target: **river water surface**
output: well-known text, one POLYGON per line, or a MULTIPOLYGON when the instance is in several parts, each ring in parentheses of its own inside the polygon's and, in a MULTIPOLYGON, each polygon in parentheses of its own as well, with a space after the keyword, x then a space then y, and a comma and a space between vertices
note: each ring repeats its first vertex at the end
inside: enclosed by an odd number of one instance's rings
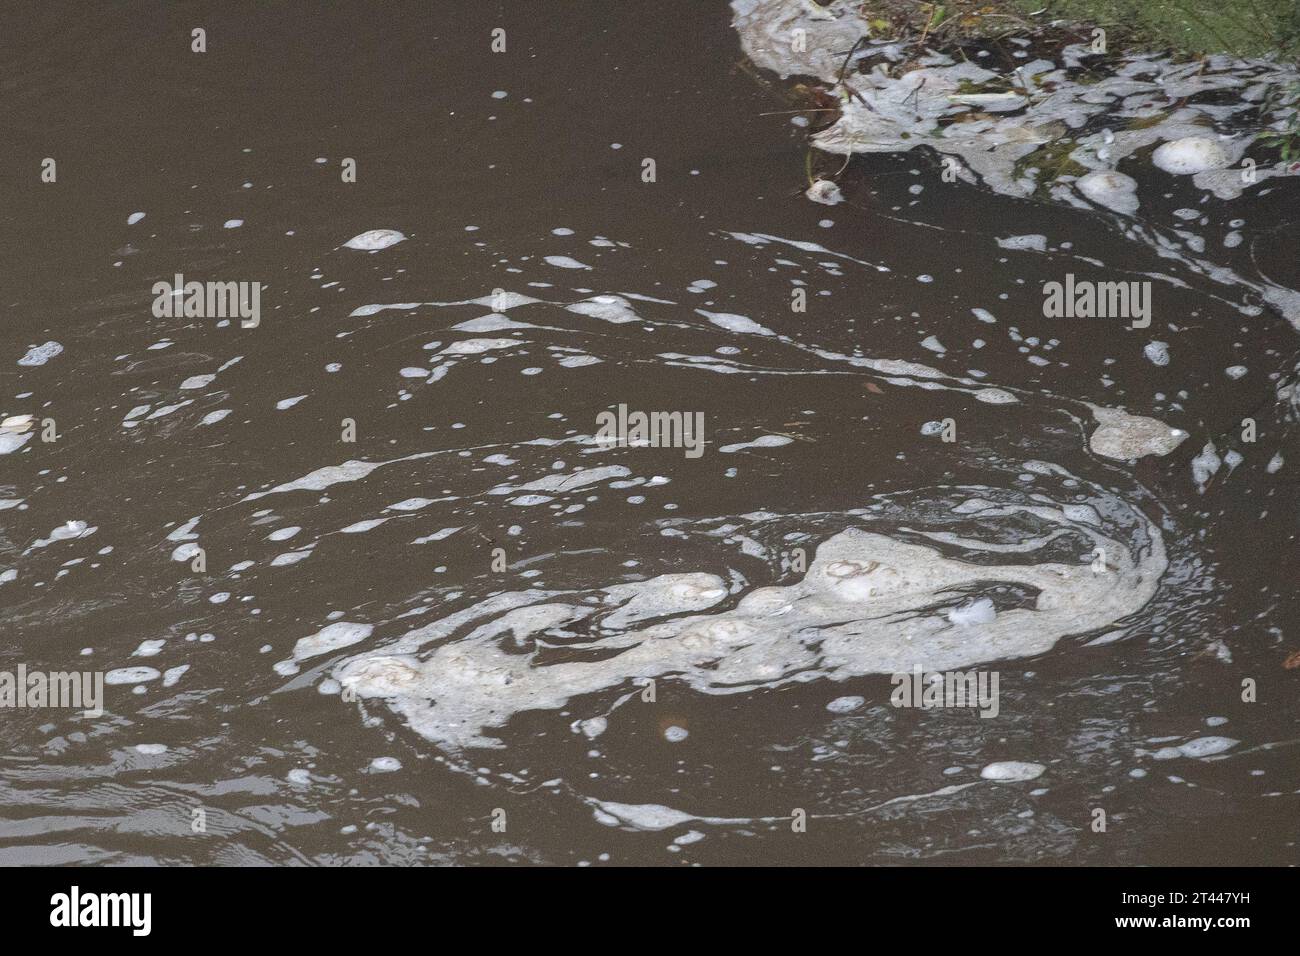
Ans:
POLYGON ((1295 288, 1297 181, 1283 178, 1228 200, 1148 169, 1139 221, 1153 231, 1190 226, 1207 239, 1197 262, 1137 237, 1111 213, 945 181, 938 157, 924 150, 814 159, 841 179, 842 204, 806 199, 808 134, 782 80, 747 61, 726 3, 666 0, 652 4, 15 6, 5 33, 0 112, 5 116, 0 414, 34 418, 0 437, 0 668, 108 673, 103 715, 14 707, 0 717, 0 863, 283 864, 1296 863, 1300 796, 1296 600, 1297 334, 1272 290, 1295 288), (1042 285, 1071 275, 1097 281, 1155 279, 1149 329, 1110 319, 1044 317, 1042 285), (155 315, 153 285, 175 277, 261 283, 260 322, 155 315), (997 711, 891 706, 892 675, 917 669, 997 674, 997 711), (702 447, 600 443, 598 415, 619 408, 703 416, 702 447), (1132 419, 1153 418, 1178 447, 1132 459, 1107 453, 1132 419), (376 228, 405 237, 375 252, 344 245, 376 228), (1233 270, 1245 285, 1206 277, 1205 260, 1233 270))

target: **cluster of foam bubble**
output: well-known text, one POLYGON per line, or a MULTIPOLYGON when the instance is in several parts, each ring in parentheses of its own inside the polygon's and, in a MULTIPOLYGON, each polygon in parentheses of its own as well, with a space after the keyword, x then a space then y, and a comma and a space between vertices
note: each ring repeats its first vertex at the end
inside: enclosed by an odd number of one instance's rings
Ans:
POLYGON ((519 591, 500 594, 408 633, 391 645, 344 660, 332 673, 339 685, 361 698, 383 698, 419 733, 445 747, 497 746, 493 733, 523 711, 564 709, 575 698, 633 687, 647 679, 673 679, 705 695, 735 694, 805 681, 927 670, 948 670, 1045 653, 1064 637, 1115 627, 1149 603, 1167 566, 1160 530, 1126 504, 1128 529, 1111 528, 1094 508, 1035 494, 1007 501, 1008 493, 976 486, 948 504, 942 519, 961 531, 894 530, 889 535, 861 526, 846 527, 822 541, 804 577, 792 584, 751 589, 726 609, 717 609, 742 587, 707 572, 675 574, 581 591, 519 591), (1032 597, 1006 602, 1008 592, 1032 597))
MULTIPOLYGON (((1186 63, 1147 54, 1121 53, 1106 61, 1104 76, 1081 75, 1096 55, 1084 44, 1065 46, 1056 60, 1038 57, 1004 73, 929 50, 905 73, 891 68, 916 53, 883 41, 859 43, 872 33, 858 3, 839 0, 820 6, 793 0, 732 0, 735 26, 746 54, 756 63, 783 76, 811 75, 833 85, 841 99, 839 120, 811 138, 817 148, 835 154, 908 151, 924 145, 960 161, 959 176, 1005 195, 1024 197, 1045 189, 1053 200, 1080 208, 1102 208, 1127 219, 1137 214, 1142 202, 1135 179, 1118 170, 1120 162, 1153 145, 1152 166, 1170 176, 1189 177, 1197 188, 1229 201, 1275 177, 1295 175, 1299 170, 1287 160, 1255 166, 1247 177, 1238 166, 1254 138, 1235 129, 1261 107, 1270 89, 1290 89, 1300 82, 1300 72, 1285 63, 1217 56, 1186 63), (1033 158, 1048 144, 1068 144, 1067 157, 1083 172, 1050 176, 1033 158), (854 69, 845 69, 849 50, 858 49, 854 69)), ((1196 257, 1205 241, 1183 229, 1166 236, 1139 229, 1127 234, 1223 283, 1243 286, 1259 294, 1288 319, 1300 327, 1300 294, 1268 282, 1252 282, 1196 257)), ((1295 120, 1295 104, 1273 110, 1272 126, 1278 129, 1295 120)))

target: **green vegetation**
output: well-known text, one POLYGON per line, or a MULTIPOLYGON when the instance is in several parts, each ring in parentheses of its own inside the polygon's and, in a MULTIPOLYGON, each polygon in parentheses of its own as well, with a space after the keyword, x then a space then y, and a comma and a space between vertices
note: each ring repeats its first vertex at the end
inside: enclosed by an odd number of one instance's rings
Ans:
POLYGON ((862 12, 879 35, 906 33, 923 36, 937 43, 967 38, 1024 35, 1045 30, 1052 21, 1070 21, 1081 27, 1101 26, 1107 30, 1110 47, 1144 47, 1194 55, 1221 52, 1254 57, 1274 52, 1288 60, 1300 60, 1300 2, 1296 0, 934 0, 861 0, 862 12))
POLYGON ((1241 55, 1262 55, 1273 51, 1289 59, 1300 58, 1300 4, 1293 0, 1011 0, 1022 15, 1047 9, 1032 19, 1041 22, 1055 17, 1093 23, 1113 31, 1127 42, 1193 53, 1227 52, 1241 55))
POLYGON ((1031 168, 1038 169, 1036 196, 1044 198, 1051 186, 1060 176, 1067 175, 1077 177, 1085 175, 1089 170, 1072 159, 1071 155, 1078 144, 1073 138, 1064 138, 1051 141, 1024 157, 1015 164, 1016 177, 1021 177, 1031 168))
MULTIPOLYGON (((942 0, 859 0, 861 12, 877 36, 919 37, 927 47, 959 47, 970 41, 997 43, 1007 37, 1033 37, 1046 52, 1066 43, 1090 43, 1097 26, 1104 28, 1110 54, 1137 49, 1168 51, 1180 58, 1221 52, 1250 58, 1273 54, 1288 62, 1300 62, 1300 0, 942 0)), ((1256 114, 1258 122, 1256 138, 1261 145, 1273 149, 1284 162, 1300 161, 1300 84, 1271 89, 1256 114)), ((1017 163, 1018 174, 1036 167, 1041 190, 1063 175, 1078 175, 1083 171, 1070 157, 1072 142, 1050 142, 1017 163)), ((1074 77, 1074 82, 1090 83, 1090 70, 1105 70, 1106 58, 1096 58, 1074 77)), ((962 83, 960 93, 997 92, 1001 80, 984 84, 962 83)), ((1166 117, 1158 115, 1130 120, 1130 130, 1158 124, 1166 117)))
POLYGON ((1276 110, 1282 112, 1284 116, 1289 111, 1283 130, 1267 130, 1259 134, 1257 139, 1266 145, 1277 148, 1282 160, 1289 163, 1294 159, 1300 158, 1300 83, 1285 89, 1272 91, 1265 105, 1265 112, 1276 110))

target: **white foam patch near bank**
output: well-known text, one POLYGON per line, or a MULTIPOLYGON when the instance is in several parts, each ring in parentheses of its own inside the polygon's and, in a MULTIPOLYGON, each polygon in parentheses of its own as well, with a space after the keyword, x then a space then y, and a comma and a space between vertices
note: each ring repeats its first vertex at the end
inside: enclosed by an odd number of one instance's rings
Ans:
POLYGON ((1166 172, 1177 175, 1189 175, 1222 168, 1229 164, 1230 157, 1218 140, 1202 136, 1193 136, 1170 141, 1159 146, 1152 155, 1153 164, 1166 172))
MULTIPOLYGON (((1253 139, 1239 130, 1254 121, 1261 89, 1293 89, 1300 81, 1296 67, 1282 62, 1215 56, 1187 62, 1136 52, 1115 51, 1103 65, 1083 43, 1065 46, 1054 60, 1042 58, 999 72, 929 49, 917 68, 897 69, 917 52, 904 44, 875 40, 867 11, 853 0, 831 0, 823 5, 799 0, 732 0, 733 23, 744 51, 755 64, 783 76, 816 76, 839 101, 839 119, 810 139, 815 147, 833 154, 902 152, 925 146, 956 160, 958 178, 1015 198, 1039 194, 1071 207, 1099 208, 1131 222, 1143 203, 1136 179, 1118 170, 1120 162, 1147 162, 1145 150, 1155 147, 1149 161, 1159 177, 1190 177, 1196 187, 1229 201, 1273 178, 1297 173, 1286 159, 1254 169, 1247 178, 1238 167, 1253 139), (1073 164, 1069 172, 1059 170, 1063 159, 1073 164), (1081 75, 1085 60, 1094 68, 1081 75)), ((1174 251, 1183 241, 1148 229, 1131 229, 1126 236, 1181 261, 1217 282, 1256 292, 1300 329, 1300 294, 1266 280, 1255 281, 1174 251)), ((1184 237, 1188 250, 1200 252, 1200 237, 1184 237)), ((1294 104, 1288 107, 1292 124, 1300 111, 1294 104)), ((1289 119, 1282 115, 1274 128, 1282 129, 1289 119)))

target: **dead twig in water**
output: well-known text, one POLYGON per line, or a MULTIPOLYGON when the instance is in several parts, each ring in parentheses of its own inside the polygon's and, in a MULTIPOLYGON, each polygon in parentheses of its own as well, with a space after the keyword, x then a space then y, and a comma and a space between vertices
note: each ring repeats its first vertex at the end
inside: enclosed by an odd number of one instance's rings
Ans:
POLYGON ((795 114, 809 112, 837 112, 840 110, 836 107, 828 107, 826 108, 816 108, 776 111, 760 113, 759 116, 782 115, 795 114))
POLYGON ((919 94, 926 82, 926 78, 923 77, 921 81, 916 86, 913 91, 908 97, 904 99, 904 104, 911 100, 914 106, 919 105, 919 94))
POLYGON ((858 38, 848 52, 839 72, 835 88, 844 87, 852 98, 856 98, 863 105, 870 109, 864 98, 850 85, 845 82, 846 73, 854 55, 863 44, 869 39, 865 35, 858 38))

